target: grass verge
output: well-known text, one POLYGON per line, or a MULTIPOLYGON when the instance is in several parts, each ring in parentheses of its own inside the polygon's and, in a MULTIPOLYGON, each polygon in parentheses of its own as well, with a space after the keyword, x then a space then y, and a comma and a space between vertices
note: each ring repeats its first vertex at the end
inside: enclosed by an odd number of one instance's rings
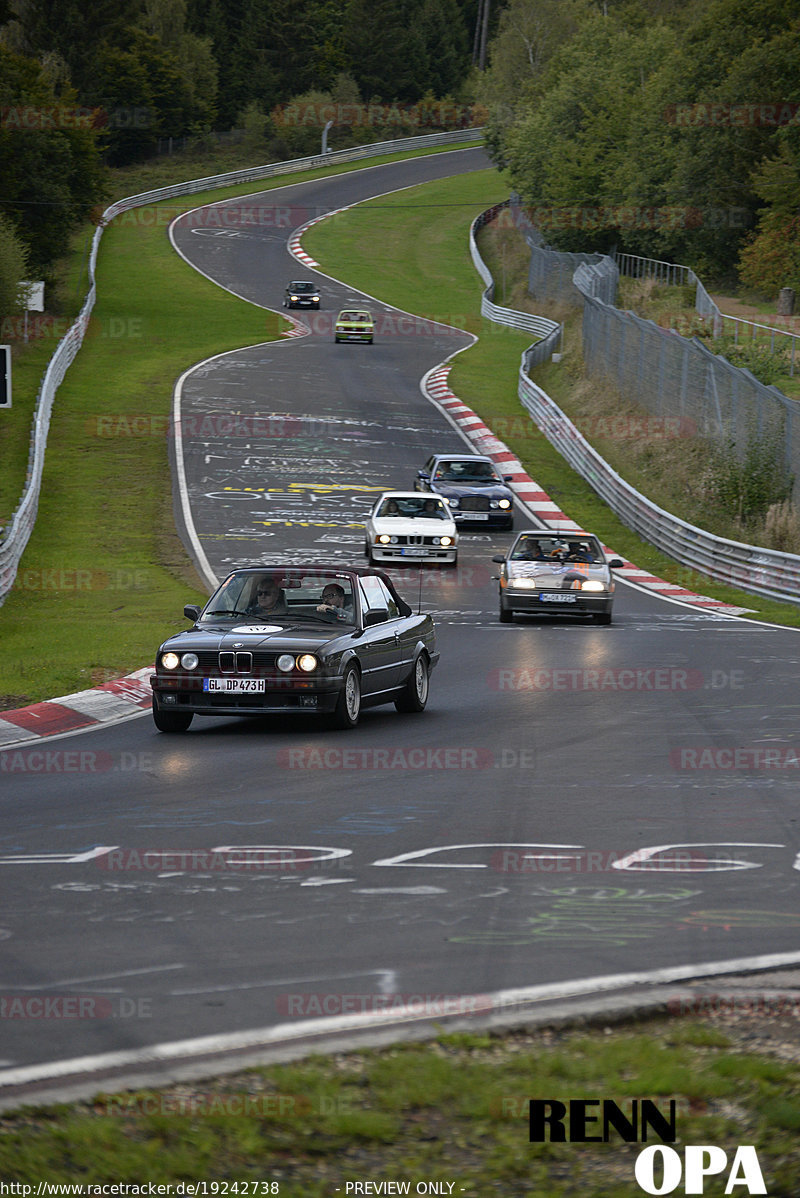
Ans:
MULTIPOLYGON (((195 272, 172 251, 166 233, 166 221, 149 212, 150 222, 125 213, 104 232, 98 262, 98 297, 87 339, 59 389, 53 410, 38 517, 14 587, 0 610, 3 646, 0 710, 89 687, 149 664, 158 642, 184 625, 183 604, 202 598, 201 585, 174 530, 167 430, 174 381, 184 369, 212 354, 274 339, 286 325, 282 317, 236 299, 195 272)), ((32 344, 14 368, 15 427, 7 426, 9 457, 15 461, 15 490, 6 471, 5 506, 17 506, 27 463, 29 421, 41 372, 55 344, 32 344)), ((156 206, 172 216, 206 202, 271 190, 291 183, 363 167, 363 162, 267 180, 245 187, 218 189, 156 206)), ((68 307, 77 312, 85 289, 86 236, 79 237, 65 273, 68 307)))
MULTIPOLYGON (((741 1013, 717 1017, 658 1019, 625 1026, 521 1031, 504 1035, 444 1035, 430 1043, 336 1056, 248 1071, 210 1082, 96 1097, 91 1103, 27 1109, 0 1116, 0 1176, 36 1187, 37 1182, 220 1182, 269 1184, 257 1194, 279 1193, 284 1198, 331 1198, 352 1182, 407 1182, 413 1195, 419 1182, 444 1183, 435 1193, 536 1198, 616 1198, 643 1193, 633 1174, 643 1143, 625 1143, 611 1130, 608 1143, 529 1143, 528 1099, 612 1098, 629 1114, 631 1098, 649 1097, 665 1116, 675 1099, 678 1154, 687 1143, 722 1147, 731 1168, 738 1144, 753 1144, 771 1198, 795 1198, 800 1165, 800 1078, 796 1062, 798 1023, 792 1016, 758 1022, 741 1013)), ((711 1198, 724 1193, 728 1171, 706 1181, 704 1193, 711 1198)))
MULTIPOLYGON (((479 335, 481 341, 456 357, 449 379, 452 389, 504 440, 530 473, 569 516, 598 535, 619 554, 675 584, 751 610, 751 618, 800 627, 800 607, 759 597, 714 581, 670 559, 628 529, 540 433, 517 398, 519 357, 531 338, 482 320, 479 314, 481 283, 469 256, 466 231, 468 220, 508 192, 499 173, 490 171, 469 176, 469 181, 447 180, 362 204, 314 227, 304 236, 304 245, 325 270, 384 300, 429 317, 446 320, 479 335)), ((503 306, 516 306, 524 286, 528 261, 501 231, 497 239, 490 229, 480 234, 481 253, 499 285, 494 300, 503 306)), ((537 381, 567 410, 581 379, 579 328, 573 325, 567 330, 565 362, 542 369, 537 381)), ((545 313, 563 320, 565 312, 545 313)))

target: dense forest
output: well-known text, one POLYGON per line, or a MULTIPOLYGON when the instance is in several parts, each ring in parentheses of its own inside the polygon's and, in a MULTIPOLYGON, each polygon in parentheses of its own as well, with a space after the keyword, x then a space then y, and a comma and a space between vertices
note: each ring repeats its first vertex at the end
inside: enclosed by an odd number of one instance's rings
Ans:
MULTIPOLYGON (((156 153, 162 139, 203 139, 213 132, 245 127, 259 130, 258 154, 262 162, 300 156, 319 150, 322 120, 313 116, 329 100, 349 122, 348 141, 373 141, 468 122, 467 109, 453 101, 470 72, 478 0, 261 0, 91 0, 0 0, 0 280, 22 269, 41 275, 64 249, 70 228, 103 200, 105 168, 140 161, 156 153)), ((0 281, 0 307, 7 298, 0 281)))
POLYGON ((550 244, 563 249, 620 250, 689 264, 710 279, 740 282, 767 294, 785 285, 800 289, 800 8, 798 0, 608 0, 509 0, 503 11, 479 94, 490 109, 489 138, 497 162, 504 164, 550 244))
POLYGON ((552 245, 572 249, 620 249, 689 263, 712 279, 735 277, 765 293, 800 281, 800 0, 494 0, 226 0, 94 0, 89 11, 83 0, 0 0, 0 308, 8 311, 10 279, 44 274, 64 248, 71 227, 91 214, 104 197, 107 168, 149 158, 165 138, 202 140, 234 128, 256 130, 261 161, 301 156, 318 150, 323 116, 336 115, 335 145, 466 124, 488 111, 488 145, 552 245), (474 66, 475 31, 488 15, 489 53, 485 71, 474 66))

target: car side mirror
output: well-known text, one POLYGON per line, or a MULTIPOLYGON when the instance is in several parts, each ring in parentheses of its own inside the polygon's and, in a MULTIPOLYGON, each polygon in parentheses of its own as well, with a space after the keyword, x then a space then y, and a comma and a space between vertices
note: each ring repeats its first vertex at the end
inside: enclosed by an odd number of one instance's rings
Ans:
POLYGON ((417 472, 417 477, 422 481, 429 481, 430 475, 426 472, 422 470, 417 472))
POLYGON ((196 622, 199 617, 201 607, 194 605, 185 605, 183 611, 185 618, 196 622))
POLYGON ((384 607, 382 608, 372 608, 365 614, 364 623, 364 627, 370 627, 387 621, 389 616, 388 609, 384 607))
POLYGON ((513 481, 513 475, 504 475, 503 478, 504 482, 508 483, 512 481, 513 481))
POLYGON ((506 559, 504 555, 499 554, 493 556, 491 560, 496 563, 502 564, 505 563, 506 559))
POLYGON ((625 564, 623 560, 617 557, 613 557, 608 563, 609 567, 614 568, 619 568, 624 567, 625 564))

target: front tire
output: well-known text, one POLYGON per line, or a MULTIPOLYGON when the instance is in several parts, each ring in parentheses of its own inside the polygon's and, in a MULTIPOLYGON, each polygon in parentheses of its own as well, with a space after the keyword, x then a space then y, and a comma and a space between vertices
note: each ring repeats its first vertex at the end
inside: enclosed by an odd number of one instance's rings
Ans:
POLYGON ((501 597, 499 604, 499 621, 504 624, 513 623, 513 611, 506 607, 501 597))
POLYGON ((347 730, 355 728, 359 721, 361 706, 361 678, 357 667, 351 663, 346 669, 341 690, 337 702, 333 717, 334 725, 340 729, 347 730))
POLYGON ((152 709, 153 718, 156 728, 162 733, 182 733, 188 730, 192 722, 193 714, 179 711, 169 712, 158 709, 154 698, 152 709))
POLYGON ((596 613, 594 615, 594 622, 601 625, 610 625, 612 622, 612 613, 610 612, 596 613))
POLYGON ((401 695, 395 702, 396 711, 404 713, 418 713, 424 711, 426 706, 429 692, 429 663, 426 654, 420 653, 415 662, 401 695))

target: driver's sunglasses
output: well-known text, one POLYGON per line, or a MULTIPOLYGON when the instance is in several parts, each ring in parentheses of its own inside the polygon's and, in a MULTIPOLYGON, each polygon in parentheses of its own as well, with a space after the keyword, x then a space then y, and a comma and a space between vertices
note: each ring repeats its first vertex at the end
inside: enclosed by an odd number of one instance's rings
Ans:
POLYGON ((266 594, 278 594, 278 587, 269 587, 267 588, 259 588, 257 592, 259 595, 266 594))

